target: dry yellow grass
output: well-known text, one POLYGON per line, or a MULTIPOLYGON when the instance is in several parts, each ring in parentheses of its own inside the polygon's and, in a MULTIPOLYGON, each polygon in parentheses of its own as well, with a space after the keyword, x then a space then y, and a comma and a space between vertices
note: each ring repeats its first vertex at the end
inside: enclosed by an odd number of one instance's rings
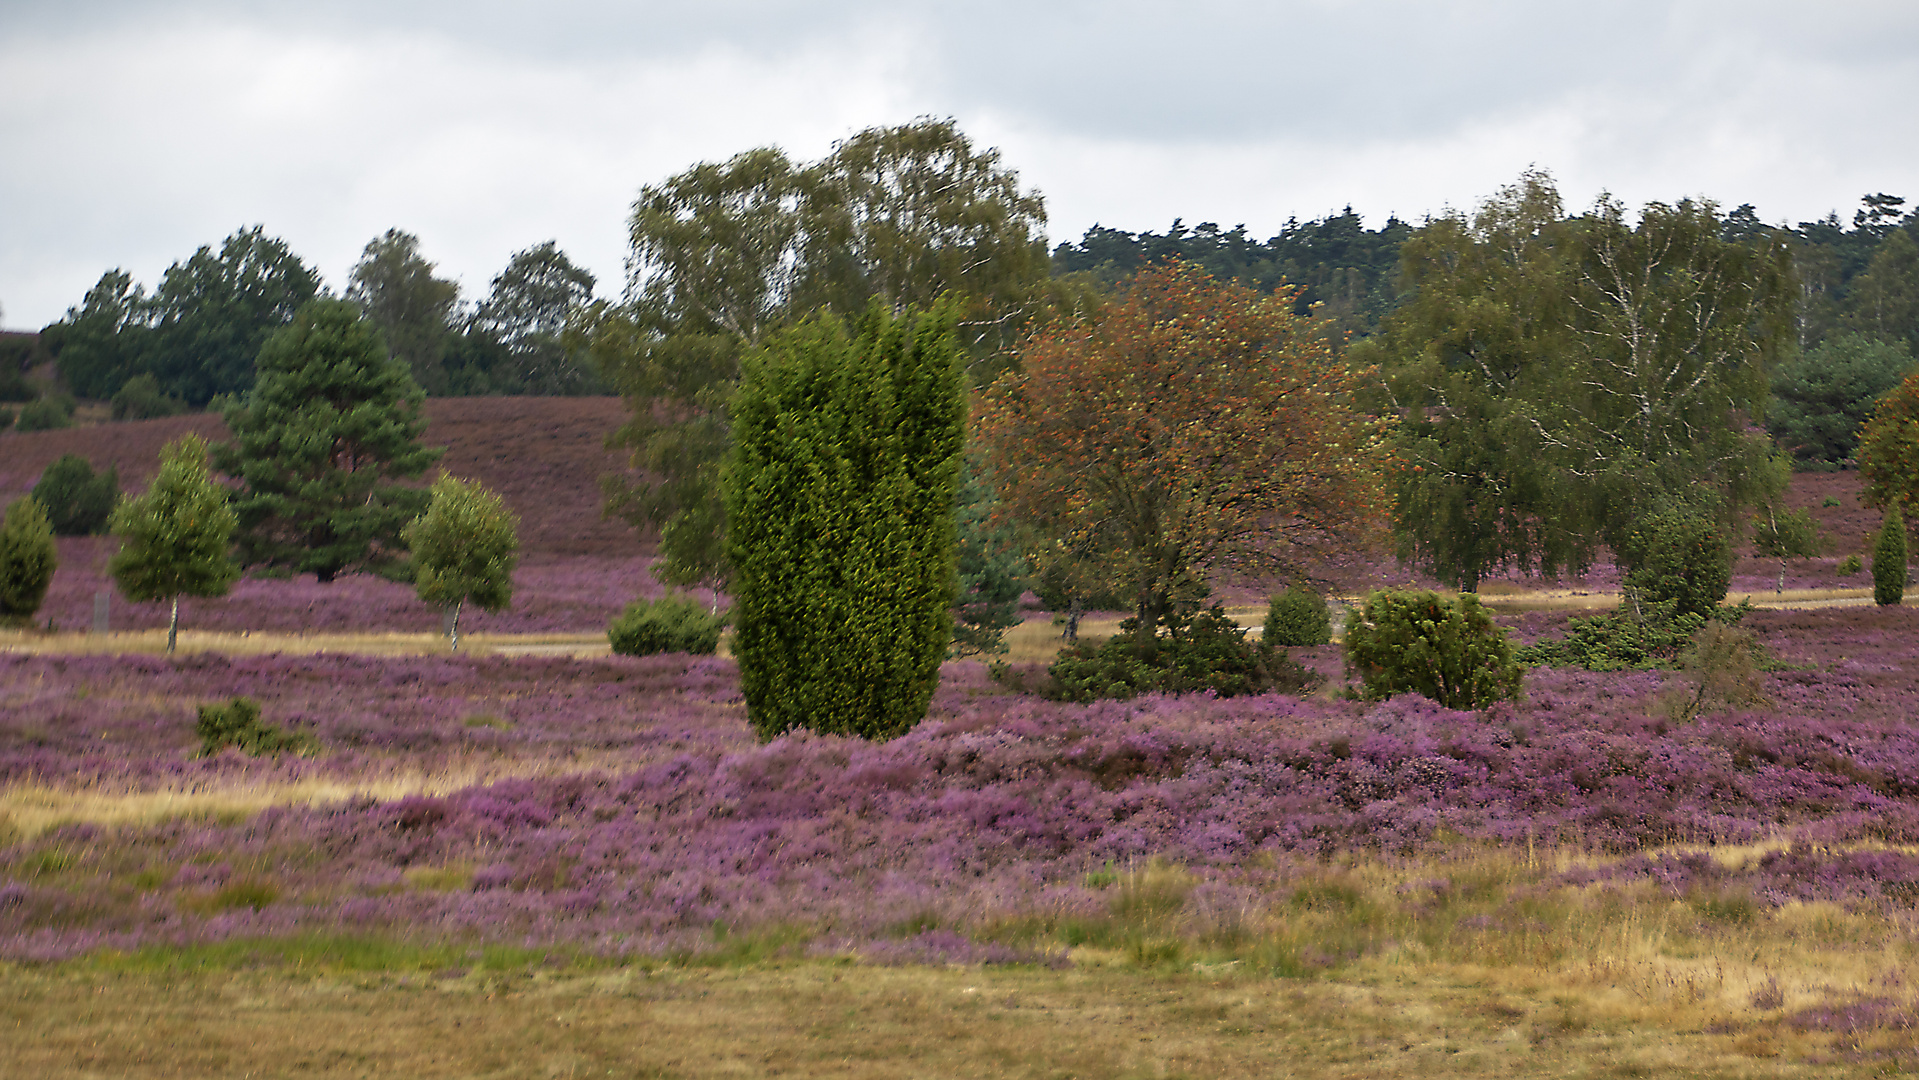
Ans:
MULTIPOLYGON (((238 655, 277 653, 306 654, 329 652, 374 655, 448 655, 451 651, 446 637, 428 633, 298 634, 180 631, 176 648, 179 653, 214 652, 238 655)), ((162 654, 165 650, 164 630, 137 632, 117 632, 104 635, 0 631, 0 651, 55 654, 162 654)), ((604 634, 557 634, 462 635, 460 652, 475 655, 506 654, 533 654, 604 655, 609 651, 604 634)))
POLYGON ((225 781, 148 789, 92 785, 17 784, 0 789, 0 833, 30 838, 63 823, 82 823, 108 827, 150 825, 181 818, 236 821, 272 807, 322 805, 364 798, 389 801, 413 795, 439 795, 504 779, 571 774, 594 769, 617 769, 630 766, 630 758, 609 754, 602 758, 578 753, 555 757, 529 756, 514 758, 489 755, 423 772, 400 767, 384 773, 354 777, 225 781))
MULTIPOLYGON (((1180 866, 1152 860, 1105 876, 1116 928, 1109 940, 1073 947, 1070 968, 871 967, 848 958, 752 959, 712 967, 574 960, 532 949, 516 960, 448 946, 324 938, 104 954, 55 965, 0 965, 0 1032, 14 1032, 0 1076, 500 1076, 1166 1077, 1869 1076, 1919 1061, 1911 1030, 1822 1031, 1787 1022, 1794 1011, 1876 997, 1919 1008, 1905 975, 1919 955, 1915 912, 1819 903, 1750 908, 1729 918, 1639 880, 1584 887, 1551 882, 1558 872, 1592 860, 1576 851, 1466 847, 1424 858, 1346 855, 1290 868, 1286 886, 1237 912, 1195 911, 1180 902, 1195 880, 1180 866), (1328 956, 1288 975, 1283 959, 1328 956)), ((460 888, 471 866, 411 867, 408 882, 423 889, 460 888)), ((1777 844, 1703 849, 1729 868, 1751 863, 1777 844)))

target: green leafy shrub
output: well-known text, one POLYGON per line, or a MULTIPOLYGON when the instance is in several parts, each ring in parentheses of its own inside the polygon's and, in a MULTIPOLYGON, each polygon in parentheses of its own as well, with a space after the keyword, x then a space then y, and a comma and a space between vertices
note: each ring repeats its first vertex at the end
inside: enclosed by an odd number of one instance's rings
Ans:
POLYGON ((57 565, 57 551, 51 526, 39 501, 29 495, 9 505, 0 524, 0 625, 26 623, 40 609, 57 565))
POLYGON ((1839 576, 1850 576, 1859 573, 1863 567, 1863 560, 1857 553, 1846 557, 1839 562, 1836 569, 1839 576))
POLYGON ((1331 622, 1328 607, 1323 597, 1304 582, 1293 584, 1286 592, 1271 598, 1263 630, 1263 640, 1275 646, 1289 646, 1308 647, 1328 644, 1331 640, 1331 622))
POLYGON ((1751 610, 1749 602, 1716 608, 1709 617, 1677 610, 1676 600, 1659 603, 1627 599, 1616 611, 1590 617, 1570 619, 1566 634, 1558 640, 1543 640, 1518 651, 1516 659, 1523 666, 1579 667, 1598 672, 1673 668, 1692 642, 1696 633, 1711 622, 1736 627, 1751 610))
POLYGON ((1882 606, 1902 604, 1907 574, 1908 551, 1903 516, 1896 502, 1887 511, 1874 547, 1872 568, 1875 603, 1882 606))
POLYGON ((13 426, 15 417, 15 413, 13 409, 4 407, 0 407, 0 431, 3 431, 13 426))
POLYGON ((716 651, 727 617, 710 611, 694 598, 679 593, 651 601, 639 601, 629 605, 621 615, 610 624, 608 634, 614 652, 622 655, 641 656, 667 652, 681 652, 710 655, 716 651))
POLYGON ((1724 598, 1731 581, 1732 548, 1724 530, 1708 513, 1695 507, 1677 506, 1658 510, 1636 521, 1617 547, 1617 553, 1629 570, 1625 579, 1626 588, 1650 604, 1675 603, 1675 613, 1709 616, 1724 598))
POLYGON ((261 722, 261 710, 257 702, 245 697, 236 697, 223 704, 199 705, 196 733, 202 740, 201 756, 209 756, 230 745, 252 756, 292 753, 308 754, 318 750, 317 741, 310 734, 286 731, 261 722))
POLYGON ((186 403, 178 398, 163 394, 155 377, 150 374, 141 374, 129 379, 111 398, 111 418, 116 421, 151 419, 181 414, 188 410, 186 403))
POLYGON ((1760 689, 1757 660, 1762 654, 1754 633, 1711 619, 1700 627, 1679 657, 1680 684, 1662 698, 1671 719, 1687 723, 1706 713, 1762 704, 1765 700, 1760 689))
POLYGON ((24 403, 32 401, 39 395, 20 367, 18 355, 7 355, 4 350, 0 350, 0 402, 24 403))
POLYGON ((1376 700, 1407 691, 1419 693, 1451 709, 1484 708, 1498 700, 1518 697, 1521 675, 1508 640, 1473 594, 1462 594, 1455 600, 1425 590, 1383 590, 1369 594, 1357 619, 1347 627, 1345 642, 1347 670, 1360 676, 1362 696, 1376 700))
POLYGON ((72 399, 61 396, 48 396, 28 403, 21 409, 16 424, 17 429, 23 432, 54 430, 70 427, 72 423, 71 417, 75 407, 72 399))
MULTIPOLYGON (((1088 702, 1103 698, 1125 699, 1152 692, 1180 694, 1209 691, 1223 697, 1257 694, 1275 690, 1297 692, 1311 686, 1314 677, 1271 642, 1248 642, 1244 631, 1217 606, 1188 615, 1169 615, 1166 634, 1141 634, 1137 618, 1121 623, 1121 633, 1099 644, 1077 642, 1064 648, 1047 671, 1049 679, 1038 691, 1057 700, 1088 702)), ((1008 677, 1007 668, 996 671, 1008 677)))
POLYGON ((111 514, 120 495, 117 466, 97 475, 87 459, 75 454, 66 454, 47 467, 31 492, 45 510, 55 534, 65 536, 91 535, 105 532, 111 514))

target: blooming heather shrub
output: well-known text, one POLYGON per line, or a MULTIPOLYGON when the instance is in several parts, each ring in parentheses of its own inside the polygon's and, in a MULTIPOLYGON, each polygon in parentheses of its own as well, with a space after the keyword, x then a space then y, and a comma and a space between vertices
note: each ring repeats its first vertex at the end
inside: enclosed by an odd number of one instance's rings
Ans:
POLYGON ((1407 691, 1422 694, 1449 709, 1482 709, 1499 700, 1518 698, 1521 675, 1508 640, 1472 593, 1449 600, 1429 591, 1384 590, 1368 595, 1358 619, 1347 628, 1345 644, 1348 669, 1361 677, 1363 696, 1376 700, 1407 691))
POLYGON ((1151 692, 1172 693, 1210 692, 1224 698, 1278 690, 1297 692, 1312 684, 1312 676, 1274 644, 1247 642, 1244 631, 1217 606, 1189 615, 1169 615, 1167 635, 1140 634, 1136 618, 1124 621, 1121 633, 1097 645, 1077 641, 1063 649, 1048 671, 1050 682, 1041 692, 1055 700, 1087 702, 1103 698, 1124 699, 1151 692))
POLYGON ((262 723, 260 703, 244 697, 235 697, 224 705, 199 705, 196 733, 202 740, 201 755, 210 756, 231 745, 253 756, 277 755, 284 752, 309 753, 318 748, 311 735, 284 731, 274 726, 262 723))
POLYGON ((1902 604, 1908 570, 1908 555, 1905 528, 1900 507, 1895 503, 1888 509, 1874 547, 1872 568, 1875 603, 1881 606, 1902 604))
POLYGON ((1324 598, 1304 582, 1297 582, 1285 592, 1271 599, 1263 629, 1262 640, 1275 646, 1289 646, 1308 647, 1328 644, 1331 640, 1331 624, 1329 611, 1324 598))
POLYGON ((696 599, 684 594, 670 594, 659 599, 638 601, 630 605, 607 629, 614 653, 630 656, 642 656, 671 652, 711 655, 716 651, 727 617, 710 611, 696 599))
POLYGON ((1370 706, 1320 698, 1160 696, 1072 705, 992 692, 980 664, 949 664, 927 721, 890 743, 801 733, 762 744, 741 715, 738 671, 729 659, 193 654, 172 663, 154 656, 0 655, 0 781, 136 791, 424 774, 474 780, 426 796, 268 809, 242 820, 203 817, 105 827, 62 825, 0 848, 0 957, 54 959, 94 949, 337 933, 657 956, 710 953, 719 921, 738 939, 789 933, 793 951, 969 962, 1023 957, 986 947, 1023 919, 1085 918, 1124 950, 1131 918, 1196 924, 1290 894, 1306 913, 1357 899, 1317 868, 1343 851, 1446 853, 1458 843, 1566 845, 1628 857, 1585 871, 1594 880, 1640 880, 1719 918, 1799 900, 1911 906, 1919 896, 1919 685, 1919 608, 1868 607, 1753 612, 1749 623, 1794 668, 1758 675, 1774 706, 1673 724, 1653 714, 1668 675, 1550 668, 1528 675, 1526 699, 1483 712, 1453 711, 1412 693, 1370 706), (234 695, 324 741, 315 757, 195 756, 180 701, 224 701, 234 695), (1740 867, 1647 852, 1679 842, 1749 844, 1777 836, 1801 845, 1740 867))

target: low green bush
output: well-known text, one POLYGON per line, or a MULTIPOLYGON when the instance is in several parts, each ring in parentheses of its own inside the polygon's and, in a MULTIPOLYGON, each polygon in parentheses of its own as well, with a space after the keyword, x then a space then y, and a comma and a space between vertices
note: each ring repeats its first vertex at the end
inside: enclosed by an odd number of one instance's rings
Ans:
POLYGON ((1617 546, 1619 556, 1629 570, 1624 583, 1629 592, 1636 592, 1644 602, 1658 604, 1671 601, 1676 604, 1675 613, 1708 617, 1724 598, 1731 581, 1732 549, 1724 529, 1702 508, 1680 505, 1657 510, 1639 519, 1617 546))
POLYGON ((1679 611, 1676 600, 1657 603, 1627 599, 1614 612, 1570 620, 1563 638, 1539 641, 1518 651, 1516 659, 1523 666, 1577 667, 1599 672, 1674 668, 1699 631, 1710 623, 1735 627, 1751 609, 1750 603, 1716 608, 1709 616, 1679 611))
POLYGON ((713 613, 698 600, 683 594, 671 594, 657 600, 634 602, 609 625, 608 635, 614 652, 622 655, 641 656, 667 652, 681 652, 710 655, 716 652, 728 616, 713 613))
POLYGON ((1331 640, 1331 618, 1325 598, 1301 581, 1293 585, 1285 592, 1271 598, 1263 629, 1263 640, 1275 646, 1308 647, 1328 644, 1331 640))
POLYGON ((0 625, 24 625, 31 621, 43 602, 57 566, 57 550, 52 529, 44 509, 36 499, 30 495, 9 504, 0 520, 0 625))
POLYGON ((1851 576, 1859 573, 1863 567, 1863 559, 1857 554, 1847 556, 1837 564, 1837 573, 1841 576, 1851 576))
POLYGON ((150 374, 141 374, 130 379, 110 398, 112 420, 139 420, 177 415, 187 411, 186 402, 163 394, 155 377, 150 374))
POLYGON ((1360 676, 1362 696, 1376 700, 1407 691, 1419 693, 1451 709, 1478 709, 1519 695, 1521 676, 1509 641, 1472 593, 1453 599, 1425 590, 1383 590, 1370 594, 1346 631, 1345 647, 1348 672, 1360 676))
POLYGON ((117 467, 110 467, 106 472, 96 474, 87 459, 75 454, 66 454, 47 467, 32 490, 32 495, 44 508, 55 534, 65 536, 93 535, 105 532, 108 520, 120 495, 117 467))
POLYGON ((308 754, 318 749, 317 741, 309 734, 285 731, 262 722, 259 703, 244 697, 235 697, 225 704, 199 705, 196 733, 202 740, 201 756, 209 756, 228 746, 233 746, 250 755, 257 756, 290 753, 308 754))
POLYGON ((16 424, 18 431, 29 432, 61 429, 72 426, 73 400, 62 397, 43 397, 25 405, 20 411, 16 424))
POLYGON ((0 431, 4 431, 10 428, 14 425, 15 413, 13 409, 5 407, 0 407, 0 431))
MULTIPOLYGON (((1217 606, 1190 614, 1169 616, 1165 634, 1141 634, 1136 618, 1121 623, 1121 633, 1098 644, 1077 641, 1063 649, 1047 671, 1048 681, 1035 690, 1057 700, 1087 702, 1104 698, 1126 699, 1145 693, 1213 693, 1223 697, 1257 694, 1271 691, 1298 692, 1312 685, 1316 678, 1273 643, 1248 641, 1244 631, 1217 606)), ((996 668, 996 676, 1010 682, 1016 678, 1006 668, 996 668)))

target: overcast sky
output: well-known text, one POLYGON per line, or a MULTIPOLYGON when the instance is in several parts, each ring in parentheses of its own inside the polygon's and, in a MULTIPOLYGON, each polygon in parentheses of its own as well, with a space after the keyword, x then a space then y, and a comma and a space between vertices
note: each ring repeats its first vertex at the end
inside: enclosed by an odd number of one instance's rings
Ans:
POLYGON ((514 252, 553 238, 612 295, 621 287, 625 216, 639 186, 768 143, 808 161, 862 128, 948 115, 1046 197, 1053 241, 1076 239, 1091 225, 1163 231, 1174 218, 1246 225, 1257 236, 1352 205, 1370 224, 1472 205, 1534 164, 1554 173, 1570 208, 1608 190, 1631 204, 1703 194, 1729 208, 1750 201, 1772 223, 1851 213, 1863 192, 1919 196, 1919 5, 1907 0, 1587 2, 1536 0, 1258 0, 1183 3, 848 0, 831 4, 369 0, 350 2, 0 2, 0 326, 32 329, 61 316, 107 269, 121 266, 150 288, 169 264, 256 222, 317 268, 337 292, 365 242, 392 226, 418 234, 424 254, 475 298, 514 252))

